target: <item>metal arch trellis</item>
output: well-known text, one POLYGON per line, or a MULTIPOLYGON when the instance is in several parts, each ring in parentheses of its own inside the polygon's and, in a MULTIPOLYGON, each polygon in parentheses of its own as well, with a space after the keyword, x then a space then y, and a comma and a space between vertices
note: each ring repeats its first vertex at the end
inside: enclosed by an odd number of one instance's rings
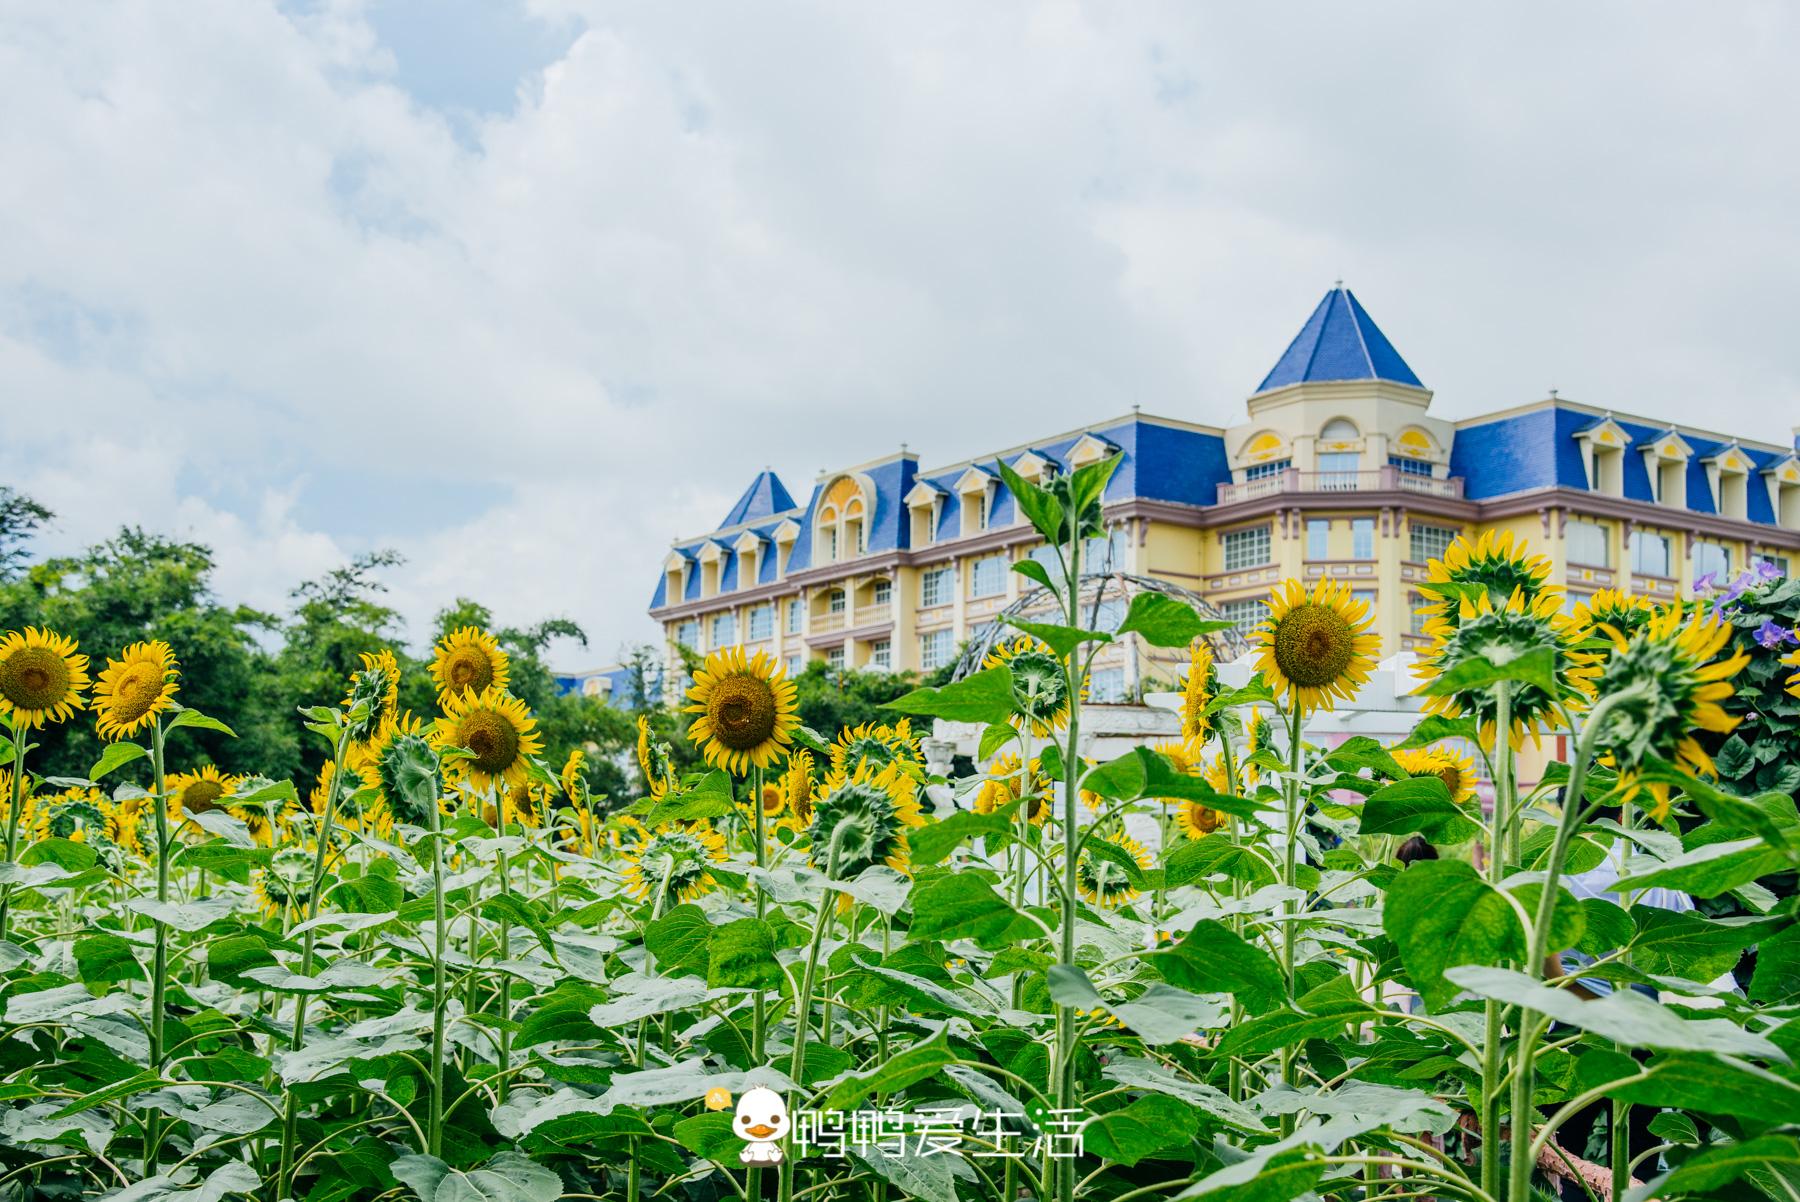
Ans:
MULTIPOLYGON (((1160 593, 1191 605, 1204 620, 1229 620, 1212 604, 1184 587, 1158 579, 1117 572, 1082 574, 1080 595, 1087 628, 1096 629, 1102 606, 1109 600, 1118 600, 1120 621, 1133 594, 1146 591, 1160 593)), ((989 653, 1011 630, 1006 618, 1060 622, 1058 601, 1047 587, 1038 584, 1002 610, 997 611, 986 625, 967 641, 954 667, 953 679, 961 679, 979 670, 989 653)), ((1251 642, 1234 625, 1205 635, 1219 663, 1236 660, 1251 649, 1251 642)))

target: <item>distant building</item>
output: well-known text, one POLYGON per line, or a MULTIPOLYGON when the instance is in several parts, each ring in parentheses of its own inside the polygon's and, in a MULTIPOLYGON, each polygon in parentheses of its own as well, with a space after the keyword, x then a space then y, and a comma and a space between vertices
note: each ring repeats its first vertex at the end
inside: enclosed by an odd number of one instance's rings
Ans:
MULTIPOLYGON (((1452 423, 1429 414, 1432 396, 1350 291, 1332 288, 1248 400, 1244 419, 1225 427, 1133 413, 930 470, 907 452, 822 475, 801 504, 769 470, 759 474, 715 531, 674 542, 654 589, 649 612, 667 632, 672 672, 681 672, 675 643, 701 652, 737 644, 778 657, 794 672, 815 658, 839 667, 932 670, 1032 584, 1010 565, 1047 552, 992 468, 996 458, 1038 481, 1112 455, 1121 460, 1103 499, 1108 532, 1086 548, 1084 568, 1165 579, 1201 595, 1247 631, 1263 619, 1268 588, 1285 577, 1340 579, 1374 605, 1384 654, 1423 647, 1420 580, 1457 534, 1509 529, 1549 558, 1572 603, 1603 587, 1622 588, 1660 600, 1685 595, 1695 579, 1767 560, 1786 573, 1800 549, 1800 445, 1773 445, 1620 414, 1555 397, 1452 423)), ((1102 659, 1093 674, 1094 701, 1120 700, 1124 672, 1102 659)))
POLYGON ((556 674, 554 678, 559 694, 577 693, 601 698, 620 709, 639 709, 662 702, 662 686, 663 668, 660 664, 651 666, 640 690, 635 670, 628 665, 613 665, 578 673, 556 674))

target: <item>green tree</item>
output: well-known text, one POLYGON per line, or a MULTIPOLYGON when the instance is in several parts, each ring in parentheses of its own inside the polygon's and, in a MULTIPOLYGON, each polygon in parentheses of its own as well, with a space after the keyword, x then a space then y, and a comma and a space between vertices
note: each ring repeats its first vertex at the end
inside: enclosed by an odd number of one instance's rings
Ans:
POLYGON ((8 486, 0 485, 0 581, 14 579, 21 571, 28 557, 26 545, 41 527, 53 519, 54 515, 50 510, 29 497, 8 486))

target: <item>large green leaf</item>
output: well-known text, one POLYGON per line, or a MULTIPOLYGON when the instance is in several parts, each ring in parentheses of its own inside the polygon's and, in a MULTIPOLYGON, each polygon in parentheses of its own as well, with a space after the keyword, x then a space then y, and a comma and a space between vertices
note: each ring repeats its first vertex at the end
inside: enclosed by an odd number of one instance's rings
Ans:
POLYGON ((393 1175, 412 1190, 421 1202, 555 1202, 563 1193, 563 1182, 555 1171, 519 1153, 507 1151, 500 1153, 480 1168, 467 1170, 455 1169, 436 1157, 411 1153, 397 1158, 389 1165, 393 1175))
POLYGON ((1009 615, 1004 618, 1005 622, 1045 644, 1059 658, 1065 658, 1076 648, 1085 642, 1110 643, 1114 637, 1110 634, 1063 625, 1028 621, 1009 615))
POLYGON ((1172 947, 1156 954, 1156 966, 1172 985, 1199 992, 1227 992, 1235 995, 1251 1015, 1260 1014, 1280 1003, 1286 987, 1281 968, 1268 952, 1246 941, 1221 921, 1206 919, 1199 922, 1172 947))
POLYGON ((1556 682, 1556 651, 1549 647, 1536 647, 1510 659, 1471 657, 1458 663, 1448 671, 1429 681, 1416 692, 1423 695, 1438 696, 1489 688, 1499 682, 1510 681, 1535 687, 1550 695, 1558 695, 1562 692, 1556 682))
POLYGON ((864 1071, 850 1074, 827 1090, 819 1100, 816 1109, 827 1112, 853 1110, 868 1098, 885 1096, 936 1075, 958 1058, 940 1036, 895 1054, 864 1071))
POLYGON ((1784 926, 1786 919, 1713 921, 1693 912, 1672 911, 1650 906, 1639 906, 1632 911, 1638 930, 1630 948, 1632 965, 1651 974, 1675 976, 1702 982, 1711 981, 1735 965, 1743 949, 1784 926))
POLYGON ((1082 778, 1082 787, 1105 798, 1126 801, 1147 797, 1168 801, 1197 801, 1220 812, 1246 818, 1254 817, 1269 807, 1251 799, 1220 794, 1200 776, 1178 772, 1165 756, 1149 748, 1138 747, 1089 771, 1082 778))
POLYGON ((911 861, 916 866, 931 866, 939 863, 964 841, 974 838, 1008 834, 1013 824, 1006 815, 994 813, 984 814, 969 810, 959 810, 942 820, 933 822, 909 832, 908 841, 911 861))
POLYGON ((1769 846, 1760 837, 1705 844, 1671 859, 1659 867, 1636 873, 1618 882, 1614 889, 1621 892, 1659 887, 1681 891, 1700 898, 1713 898, 1759 878, 1784 870, 1788 865, 1787 855, 1769 846))
POLYGON ((786 985, 786 977, 774 954, 774 931, 767 922, 754 918, 745 918, 714 928, 707 945, 707 985, 711 988, 741 988, 768 991, 778 990, 786 985))
POLYGON ((947 941, 967 937, 988 950, 996 950, 1037 929, 1031 920, 1014 909, 987 881, 972 873, 938 875, 915 884, 909 897, 912 916, 910 931, 914 939, 947 941))
POLYGON ((1482 879, 1468 863, 1452 860, 1416 862, 1399 873, 1390 885, 1383 909, 1383 929, 1395 944, 1415 988, 1431 1010, 1441 1010, 1453 1001, 1460 990, 1445 978, 1445 970, 1458 965, 1494 965, 1524 955, 1524 930, 1514 910, 1500 891, 1482 879))
POLYGON ((1800 1165, 1800 1141, 1789 1135, 1764 1135, 1756 1138, 1712 1147, 1692 1156, 1675 1169, 1627 1193, 1624 1202, 1647 1202, 1651 1199, 1668 1199, 1713 1193, 1749 1174, 1774 1167, 1792 1168, 1800 1165))
POLYGON ((1191 605, 1165 594, 1146 590, 1133 596, 1126 616, 1116 634, 1136 633, 1154 646, 1169 648, 1186 648, 1197 638, 1232 626, 1232 622, 1202 619, 1191 605))
POLYGON ((996 459, 995 466, 1002 480, 1020 510, 1038 533, 1052 543, 1058 542, 1062 536, 1065 514, 1061 502, 1048 490, 1024 478, 1013 468, 1002 460, 996 459))
POLYGON ((986 724, 1006 721, 1014 712, 1013 675, 1008 667, 1002 665, 975 673, 960 681, 941 687, 921 687, 884 706, 903 714, 941 718, 946 720, 986 724))
POLYGON ((1224 1025, 1228 1010, 1215 999, 1202 997, 1164 984, 1153 984, 1130 1001, 1104 1002, 1081 967, 1058 963, 1048 970, 1047 977, 1050 997, 1059 1004, 1085 1011, 1101 1010, 1112 1015, 1139 1035, 1145 1043, 1154 1046, 1179 1042, 1201 1031, 1214 1029, 1224 1025))
POLYGON ((106 746, 99 760, 89 769, 89 779, 96 782, 120 767, 147 756, 148 752, 141 745, 130 742, 116 742, 106 746))
POLYGON ((1153 1154, 1189 1143, 1198 1130, 1199 1120, 1194 1108, 1166 1095, 1149 1092, 1120 1109, 1097 1115, 1083 1127, 1084 1152, 1131 1167, 1153 1154))
POLYGON ((1366 834, 1406 835, 1417 833, 1434 843, 1448 845, 1465 842, 1480 833, 1480 825, 1453 801, 1444 782, 1434 774, 1397 780, 1379 789, 1364 802, 1361 813, 1361 831, 1366 834))
POLYGON ((1229 838, 1213 835, 1205 838, 1177 844, 1165 863, 1164 888, 1172 889, 1220 875, 1259 888, 1274 884, 1278 879, 1275 869, 1264 856, 1251 847, 1233 843, 1229 838))
POLYGON ((1453 983, 1473 993, 1538 1012, 1566 1024, 1630 1046, 1681 1052, 1714 1052, 1748 1055, 1786 1063, 1787 1057, 1772 1041, 1725 1018, 1689 1019, 1627 988, 1595 1000, 1584 1000, 1564 989, 1552 988, 1524 974, 1504 968, 1468 965, 1449 969, 1446 975, 1453 983))

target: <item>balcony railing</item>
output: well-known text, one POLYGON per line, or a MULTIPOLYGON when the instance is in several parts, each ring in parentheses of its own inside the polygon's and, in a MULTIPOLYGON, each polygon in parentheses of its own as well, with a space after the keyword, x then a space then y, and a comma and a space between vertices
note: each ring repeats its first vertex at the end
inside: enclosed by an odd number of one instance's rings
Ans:
POLYGON ((1221 483, 1218 487, 1218 505, 1239 503, 1273 495, 1300 493, 1348 493, 1372 491, 1405 491, 1438 498, 1459 499, 1463 496, 1463 480, 1459 477, 1439 478, 1402 471, 1392 465, 1373 470, 1306 472, 1291 469, 1243 483, 1221 483))

